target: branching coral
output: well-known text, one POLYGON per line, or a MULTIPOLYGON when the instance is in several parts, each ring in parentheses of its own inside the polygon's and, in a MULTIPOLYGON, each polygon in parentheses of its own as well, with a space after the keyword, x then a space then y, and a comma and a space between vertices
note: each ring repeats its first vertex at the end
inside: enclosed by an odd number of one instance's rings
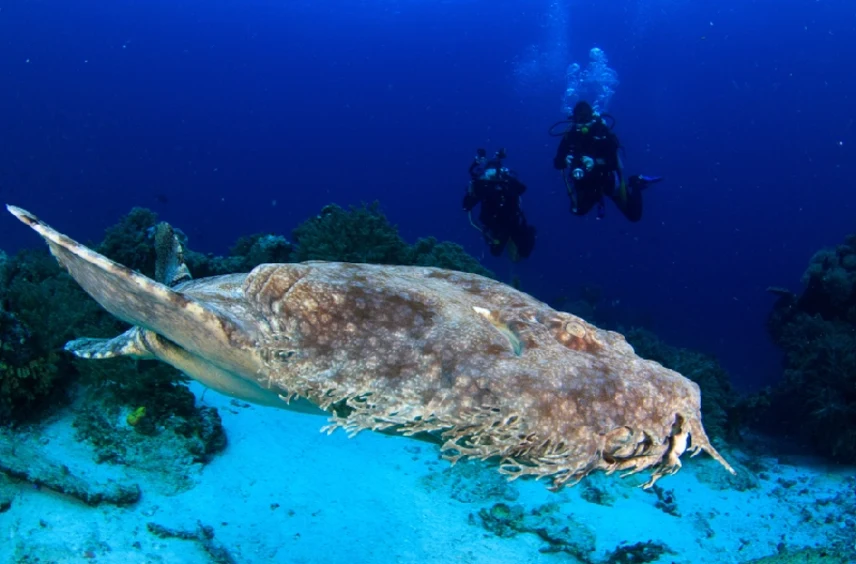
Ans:
POLYGON ((419 239, 411 248, 410 253, 409 264, 424 266, 430 266, 478 274, 493 278, 496 277, 492 272, 482 266, 475 258, 470 255, 458 244, 449 242, 441 242, 433 237, 419 239))
POLYGON ((851 235, 837 248, 820 250, 813 256, 803 278, 805 289, 799 297, 778 289, 774 290, 779 297, 768 320, 768 328, 773 339, 785 354, 784 379, 769 392, 770 405, 760 421, 765 427, 801 437, 821 453, 844 462, 856 462, 856 236, 851 235))
POLYGON ((25 347, 26 343, 16 342, 9 342, 6 338, 20 327, 13 318, 4 312, 0 312, 0 425, 24 418, 39 410, 54 392, 54 386, 60 376, 56 356, 52 353, 38 357, 36 351, 25 347))
POLYGON ((856 462, 856 330, 850 323, 823 320, 820 316, 802 313, 790 319, 781 332, 778 342, 786 352, 784 380, 771 391, 771 415, 787 430, 803 437, 821 452, 841 461, 856 462))
POLYGON ((419 239, 412 247, 401 238, 395 225, 390 223, 376 202, 369 206, 353 207, 346 210, 334 204, 326 206, 317 217, 307 220, 292 232, 297 245, 290 259, 296 262, 310 260, 386 264, 431 266, 479 274, 493 278, 493 273, 486 269, 474 258, 467 254, 461 246, 450 242, 441 242, 432 237, 419 239))
POLYGON ((379 204, 375 202, 369 206, 353 207, 346 210, 335 204, 325 206, 317 216, 306 221, 293 230, 293 236, 297 244, 293 257, 294 261, 318 260, 384 264, 407 264, 409 257, 408 245, 399 235, 396 227, 390 223, 380 209, 379 204))
POLYGON ((57 354, 61 339, 78 317, 73 308, 67 306, 69 297, 86 298, 71 284, 68 276, 60 277, 59 268, 49 262, 46 253, 24 252, 6 263, 4 279, 0 289, 0 424, 7 424, 36 415, 54 399, 61 399, 63 395, 59 385, 65 381, 69 360, 57 354))
POLYGON ((102 243, 96 247, 98 251, 112 260, 124 264, 149 276, 154 275, 155 255, 153 240, 153 231, 157 223, 157 214, 150 210, 143 208, 133 208, 130 213, 125 216, 115 225, 108 228, 105 232, 105 237, 102 243))

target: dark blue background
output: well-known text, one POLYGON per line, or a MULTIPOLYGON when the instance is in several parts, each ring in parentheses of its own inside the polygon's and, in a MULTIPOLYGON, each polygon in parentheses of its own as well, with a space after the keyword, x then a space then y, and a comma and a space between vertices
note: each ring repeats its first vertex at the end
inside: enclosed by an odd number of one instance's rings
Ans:
MULTIPOLYGON (((196 250, 223 252, 239 235, 262 231, 285 233, 327 203, 354 204, 377 199, 408 241, 427 234, 460 242, 477 257, 485 254, 482 242, 459 209, 474 148, 507 146, 510 160, 529 187, 524 208, 540 233, 534 256, 520 265, 486 258, 484 262, 506 280, 519 275, 524 289, 544 300, 576 295, 581 285, 601 285, 611 314, 646 320, 669 342, 717 354, 743 388, 771 382, 779 376, 778 356, 763 331, 772 300, 764 288, 775 284, 797 289, 811 253, 855 230, 853 175, 856 9, 847 1, 724 0, 706 8, 690 1, 652 2, 372 1, 352 2, 224 0, 74 2, 14 0, 0 9, 0 199, 27 208, 77 239, 95 240, 134 205, 151 207, 188 233, 196 250), (572 61, 584 62, 591 46, 604 48, 621 81, 611 105, 630 171, 665 175, 668 180, 647 192, 644 222, 632 225, 611 207, 604 221, 570 216, 561 178, 550 168, 556 142, 545 130, 561 116, 562 67, 572 61), (522 81, 517 71, 533 45, 554 62, 522 81)), ((7 215, 0 222, 0 246, 8 251, 38 244, 34 236, 7 215)))

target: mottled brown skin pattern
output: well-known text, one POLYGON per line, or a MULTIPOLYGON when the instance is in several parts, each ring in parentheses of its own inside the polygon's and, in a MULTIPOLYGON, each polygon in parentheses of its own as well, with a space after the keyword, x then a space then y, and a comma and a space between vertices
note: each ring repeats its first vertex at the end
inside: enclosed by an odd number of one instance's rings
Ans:
POLYGON ((503 471, 516 475, 552 476, 555 488, 597 469, 634 471, 653 466, 653 480, 678 469, 687 431, 693 434, 693 447, 706 450, 725 463, 709 444, 700 422, 698 386, 680 375, 636 356, 620 334, 601 330, 572 315, 557 311, 513 288, 476 275, 429 268, 326 263, 308 263, 297 265, 264 265, 251 272, 244 287, 246 299, 257 306, 267 340, 260 348, 267 365, 264 384, 304 397, 338 414, 333 424, 350 430, 394 428, 403 433, 428 431, 442 435, 452 456, 500 457, 503 471))
POLYGON ((42 235, 55 255, 82 287, 112 314, 170 342, 147 351, 168 363, 158 348, 169 349, 171 358, 203 381, 218 385, 227 393, 247 394, 268 405, 304 398, 332 415, 330 429, 342 427, 352 433, 365 429, 437 438, 450 461, 465 456, 498 459, 501 471, 512 476, 549 477, 555 490, 596 470, 633 472, 651 469, 648 485, 680 468, 680 455, 705 451, 734 472, 710 444, 701 424, 699 387, 677 373, 637 356, 621 335, 599 329, 570 314, 559 312, 521 292, 481 276, 431 268, 318 262, 259 266, 253 272, 182 282, 171 289, 113 262, 46 226, 25 210, 9 207, 11 212, 42 235))

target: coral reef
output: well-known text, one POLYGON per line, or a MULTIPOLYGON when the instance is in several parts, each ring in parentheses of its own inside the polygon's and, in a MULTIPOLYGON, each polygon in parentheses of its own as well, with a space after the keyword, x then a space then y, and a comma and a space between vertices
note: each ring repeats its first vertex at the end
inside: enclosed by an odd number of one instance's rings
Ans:
POLYGON ((837 461, 851 463, 856 462, 856 235, 851 235, 839 247, 818 251, 813 257, 802 279, 805 288, 799 297, 779 288, 770 289, 778 298, 768 319, 768 330, 775 343, 784 351, 784 377, 778 384, 759 398, 760 410, 758 419, 762 429, 799 438, 816 451, 837 461))
POLYGON ((104 503, 122 506, 134 504, 140 499, 141 493, 138 484, 123 484, 111 480, 103 483, 91 482, 85 478, 85 474, 76 472, 63 463, 53 459, 40 449, 26 441, 22 441, 20 436, 0 431, 0 474, 4 474, 14 479, 28 482, 37 487, 45 487, 76 498, 91 506, 96 506, 104 503))
POLYGON ((746 564, 852 564, 851 556, 846 551, 826 548, 804 548, 804 549, 793 551, 783 550, 778 554, 751 560, 746 562, 746 564))
POLYGON ((496 472, 482 461, 475 461, 467 460, 458 463, 439 472, 433 472, 423 477, 422 483, 430 492, 441 488, 448 489, 452 498, 463 503, 485 502, 492 499, 502 499, 509 502, 518 500, 519 490, 515 484, 496 472))
POLYGON ((483 508, 478 513, 478 522, 475 515, 470 515, 470 524, 479 524, 485 529, 502 538, 507 538, 526 533, 534 534, 547 544, 538 550, 543 553, 563 553, 571 557, 574 561, 590 564, 601 562, 608 564, 631 564, 653 562, 665 554, 675 554, 664 543, 651 541, 639 542, 631 545, 623 544, 608 553, 604 561, 595 557, 596 539, 594 532, 587 526, 575 520, 572 516, 562 514, 557 504, 546 504, 527 512, 522 505, 510 505, 503 503, 497 503, 489 508, 483 508))
POLYGON ((51 352, 41 355, 30 338, 31 332, 11 314, 0 310, 0 425, 15 419, 21 419, 39 409, 41 402, 51 396, 59 373, 56 355, 51 352))
POLYGON ((656 542, 649 540, 645 542, 640 542, 630 545, 621 545, 609 553, 607 560, 607 564, 639 564, 658 561, 663 554, 675 554, 664 543, 656 542))
MULTIPOLYGON (((557 504, 547 504, 527 512, 520 504, 510 506, 504 503, 497 503, 490 507, 481 509, 478 513, 478 522, 482 527, 500 537, 512 537, 520 533, 531 533, 541 538, 547 544, 539 551, 551 553, 565 553, 582 562, 592 562, 591 556, 595 549, 595 534, 588 527, 574 520, 572 516, 560 514, 557 504)), ((470 524, 477 524, 475 516, 470 514, 470 524)))
POLYGON ((421 238, 412 246, 407 244, 398 233, 397 227, 390 223, 375 202, 369 206, 351 207, 348 211, 334 204, 323 207, 319 215, 304 222, 294 229, 292 235, 296 244, 290 259, 296 262, 311 260, 384 264, 429 266, 474 273, 493 278, 494 274, 485 268, 458 244, 439 241, 434 237, 421 238))
POLYGON ((224 257, 211 254, 204 254, 188 250, 186 240, 182 240, 181 231, 175 230, 185 249, 184 257, 188 268, 195 278, 239 272, 248 272, 260 264, 271 263, 292 262, 293 244, 280 235, 268 234, 257 234, 240 237, 236 243, 230 249, 230 254, 224 257))
POLYGON ((481 265, 475 258, 471 256, 458 244, 449 242, 439 242, 434 236, 417 240, 410 250, 409 260, 408 264, 423 266, 430 266, 473 273, 488 277, 494 277, 493 273, 481 265))
POLYGON ((656 495, 657 500, 655 503, 655 507, 667 514, 676 517, 680 517, 681 515, 679 511, 676 498, 673 490, 666 490, 659 486, 656 485, 646 491, 651 494, 656 495))
POLYGON ((396 227, 389 223, 376 202, 369 206, 353 207, 346 210, 335 204, 325 206, 317 216, 304 222, 294 229, 292 233, 296 246, 292 257, 295 262, 314 260, 384 264, 409 264, 410 252, 407 244, 400 236, 396 227))
POLYGON ((13 485, 10 478, 4 474, 0 474, 0 513, 3 513, 9 510, 12 506, 15 494, 13 485))
POLYGON ((607 490, 604 484, 599 483, 594 479, 583 484, 582 487, 581 497, 589 503, 606 506, 612 506, 615 502, 615 496, 607 490))
POLYGON ((237 562, 227 549, 214 540, 215 533, 213 527, 198 522, 196 530, 192 531, 174 529, 152 522, 146 524, 147 529, 151 534, 164 539, 173 538, 197 542, 208 556, 209 560, 212 564, 232 564, 237 562))
POLYGON ((64 385, 72 368, 70 359, 58 353, 65 339, 70 338, 76 327, 93 327, 102 319, 115 326, 116 322, 97 312, 98 306, 86 297, 67 275, 62 274, 55 261, 44 252, 23 251, 11 259, 4 260, 0 281, 0 425, 29 420, 39 416, 47 407, 64 403, 65 397, 64 385), (80 309, 67 307, 67 303, 86 303, 80 309), (83 321, 88 316, 88 322, 83 321))
POLYGON ((92 389, 87 396, 85 406, 76 412, 73 425, 76 429, 76 437, 91 444, 96 449, 96 461, 133 465, 137 467, 146 466, 151 462, 160 467, 169 466, 168 461, 160 461, 152 456, 153 444, 168 445, 174 459, 182 459, 182 464, 205 463, 226 447, 227 440, 217 409, 196 406, 194 396, 183 384, 162 379, 145 380, 151 387, 149 393, 129 396, 149 404, 132 409, 125 407, 139 403, 122 394, 127 391, 112 384, 92 389))
POLYGON ((111 259, 150 276, 154 276, 155 268, 154 230, 157 223, 157 214, 150 210, 143 208, 134 208, 116 224, 106 229, 103 241, 95 247, 97 251, 111 259))

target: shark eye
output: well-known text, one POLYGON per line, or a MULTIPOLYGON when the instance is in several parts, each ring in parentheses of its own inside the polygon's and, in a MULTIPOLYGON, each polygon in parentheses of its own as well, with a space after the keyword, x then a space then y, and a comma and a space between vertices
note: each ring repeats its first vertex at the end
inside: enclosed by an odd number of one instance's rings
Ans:
POLYGON ((575 321, 570 321, 565 324, 564 329, 565 333, 573 337, 580 338, 584 337, 586 333, 585 328, 579 323, 575 321))

